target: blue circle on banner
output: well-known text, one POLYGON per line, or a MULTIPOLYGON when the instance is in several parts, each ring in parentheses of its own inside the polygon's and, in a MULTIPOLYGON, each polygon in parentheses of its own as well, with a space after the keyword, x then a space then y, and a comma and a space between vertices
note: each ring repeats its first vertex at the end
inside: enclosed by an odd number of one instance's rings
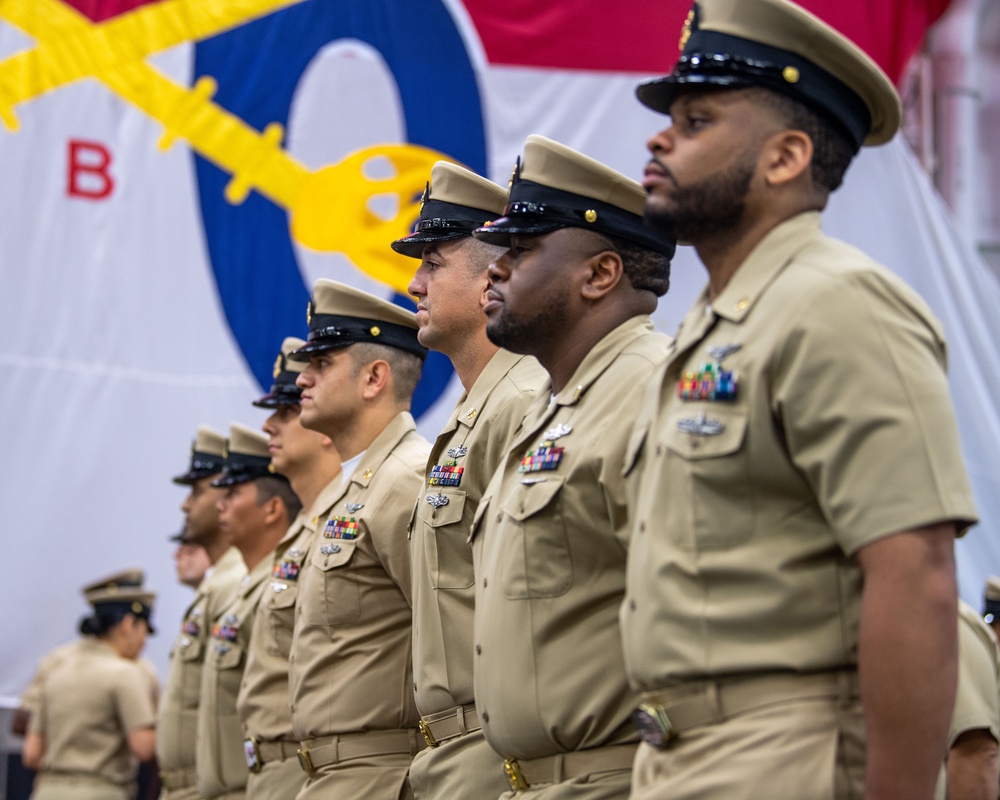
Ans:
MULTIPOLYGON (((441 0, 307 0, 195 45, 195 77, 211 75, 219 82, 214 101, 259 131, 274 121, 287 127, 291 102, 304 71, 322 48, 340 39, 358 39, 377 50, 391 71, 398 88, 409 143, 440 150, 483 175, 486 169, 486 148, 480 96, 472 64, 457 26, 441 0)), ((288 212, 253 191, 240 206, 228 203, 223 193, 232 176, 200 156, 195 157, 196 176, 208 251, 224 313, 245 358, 262 389, 270 387, 273 361, 285 335, 306 336, 305 311, 309 296, 290 238, 288 212)), ((412 412, 417 418, 441 396, 453 372, 449 359, 432 351, 413 399, 412 412)), ((394 301, 413 310, 410 299, 396 293, 394 301)))

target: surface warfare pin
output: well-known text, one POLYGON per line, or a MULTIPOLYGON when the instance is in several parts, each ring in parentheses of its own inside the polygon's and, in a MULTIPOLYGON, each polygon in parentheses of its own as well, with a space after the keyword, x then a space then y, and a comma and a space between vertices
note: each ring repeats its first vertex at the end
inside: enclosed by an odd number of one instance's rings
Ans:
POLYGON ((712 436, 721 434, 725 429, 725 424, 721 421, 715 418, 709 418, 703 413, 696 417, 682 418, 677 423, 678 429, 693 436, 712 436))
POLYGON ((426 502, 436 509, 445 506, 450 502, 448 497, 440 493, 436 493, 425 496, 426 502))
POLYGON ((358 529, 358 525, 353 517, 335 516, 329 519, 323 533, 324 537, 328 539, 335 539, 352 540, 357 537, 358 529))
POLYGON ((530 450, 522 459, 518 469, 519 473, 531 473, 554 470, 559 466, 564 453, 564 448, 554 446, 554 441, 572 432, 572 426, 560 423, 544 433, 542 438, 535 450, 530 450))
POLYGON ((365 507, 363 503, 357 503, 349 502, 344 505, 349 514, 354 514, 358 511, 365 507))
POLYGON ((742 348, 740 342, 708 347, 707 352, 711 360, 703 363, 697 371, 685 371, 678 382, 678 395, 681 400, 734 401, 737 396, 739 382, 735 371, 726 369, 721 365, 724 359, 742 348))

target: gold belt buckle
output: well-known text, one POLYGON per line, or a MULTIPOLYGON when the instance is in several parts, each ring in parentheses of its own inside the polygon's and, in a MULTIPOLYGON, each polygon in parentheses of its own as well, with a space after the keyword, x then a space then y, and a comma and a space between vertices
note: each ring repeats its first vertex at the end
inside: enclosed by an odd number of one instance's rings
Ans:
POLYGON ((433 734, 429 724, 424 719, 420 719, 419 724, 419 729, 428 748, 435 748, 440 744, 436 739, 433 734))
POLYGON ((643 741, 657 749, 664 749, 670 741, 676 737, 677 733, 663 706, 658 704, 642 703, 637 708, 634 714, 635 725, 643 741))
POLYGON ((243 742, 245 760, 249 771, 255 774, 259 773, 262 769, 263 764, 257 740, 252 735, 243 742))
POLYGON ((306 750, 299 748, 296 753, 301 769, 311 776, 314 774, 315 770, 308 750, 306 750))
POLYGON ((504 760, 504 770, 510 787, 514 792, 527 790, 529 786, 516 759, 508 758, 504 760))

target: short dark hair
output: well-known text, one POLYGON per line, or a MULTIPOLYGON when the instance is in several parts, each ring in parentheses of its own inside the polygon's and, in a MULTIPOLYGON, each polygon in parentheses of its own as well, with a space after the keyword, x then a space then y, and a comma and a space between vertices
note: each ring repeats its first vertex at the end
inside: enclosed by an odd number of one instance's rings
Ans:
POLYGON ((611 236, 607 234, 587 231, 606 243, 606 249, 616 251, 622 260, 624 273, 634 289, 651 291, 658 297, 665 295, 669 288, 670 269, 671 259, 664 254, 621 237, 611 236))
POLYGON ((393 375, 394 399, 399 403, 409 403, 421 376, 423 367, 423 360, 415 354, 391 346, 363 342, 350 345, 349 350, 355 375, 365 365, 377 360, 385 360, 389 365, 393 375))
POLYGON ((477 276, 486 271, 490 263, 494 262, 506 252, 507 248, 499 245, 494 245, 470 236, 465 247, 468 257, 468 265, 472 274, 477 276))
POLYGON ((258 506, 262 505, 274 497, 279 497, 282 501, 285 509, 288 526, 292 523, 301 510, 302 504, 299 498, 292 488, 288 480, 282 477, 269 475, 255 479, 258 506))
POLYGON ((762 87, 754 87, 746 91, 752 94, 753 100, 764 105, 777 114, 784 125, 791 129, 799 130, 807 134, 812 141, 814 150, 811 165, 811 173, 814 184, 828 193, 836 190, 842 184, 844 176, 856 152, 850 138, 841 125, 826 114, 788 96, 762 87))

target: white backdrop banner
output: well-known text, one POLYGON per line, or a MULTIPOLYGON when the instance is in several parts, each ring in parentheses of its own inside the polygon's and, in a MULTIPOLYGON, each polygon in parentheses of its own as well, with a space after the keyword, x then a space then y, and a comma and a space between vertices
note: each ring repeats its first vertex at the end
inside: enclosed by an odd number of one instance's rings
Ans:
MULTIPOLYGON (((73 637, 85 609, 79 586, 125 566, 142 566, 160 598, 154 617, 161 631, 147 651, 161 671, 190 591, 175 583, 168 536, 179 529, 184 491, 169 480, 185 468, 191 438, 201 422, 225 431, 233 419, 257 427, 266 415, 249 404, 266 384, 282 337, 304 334, 308 288, 317 277, 332 277, 403 302, 412 263, 394 256, 387 243, 408 231, 432 162, 444 154, 504 184, 527 134, 544 133, 637 178, 643 170, 646 138, 665 122, 635 101, 636 65, 625 59, 619 69, 563 69, 489 60, 467 7, 454 0, 107 0, 0 2, 0 266, 0 419, 5 420, 0 504, 6 567, 0 598, 0 703, 13 704, 44 652, 73 637)), ((944 322, 950 342, 952 388, 966 455, 984 524, 959 545, 962 594, 975 605, 987 573, 1000 572, 1000 543, 986 534, 1000 511, 1000 384, 1000 286, 955 230, 922 172, 901 139, 860 156, 826 216, 827 230, 873 254, 921 292, 944 322)), ((433 439, 459 391, 449 364, 441 357, 430 360, 415 406, 423 434, 433 439)), ((672 288, 656 315, 658 327, 671 334, 705 280, 695 254, 682 248, 675 261, 672 288)))

